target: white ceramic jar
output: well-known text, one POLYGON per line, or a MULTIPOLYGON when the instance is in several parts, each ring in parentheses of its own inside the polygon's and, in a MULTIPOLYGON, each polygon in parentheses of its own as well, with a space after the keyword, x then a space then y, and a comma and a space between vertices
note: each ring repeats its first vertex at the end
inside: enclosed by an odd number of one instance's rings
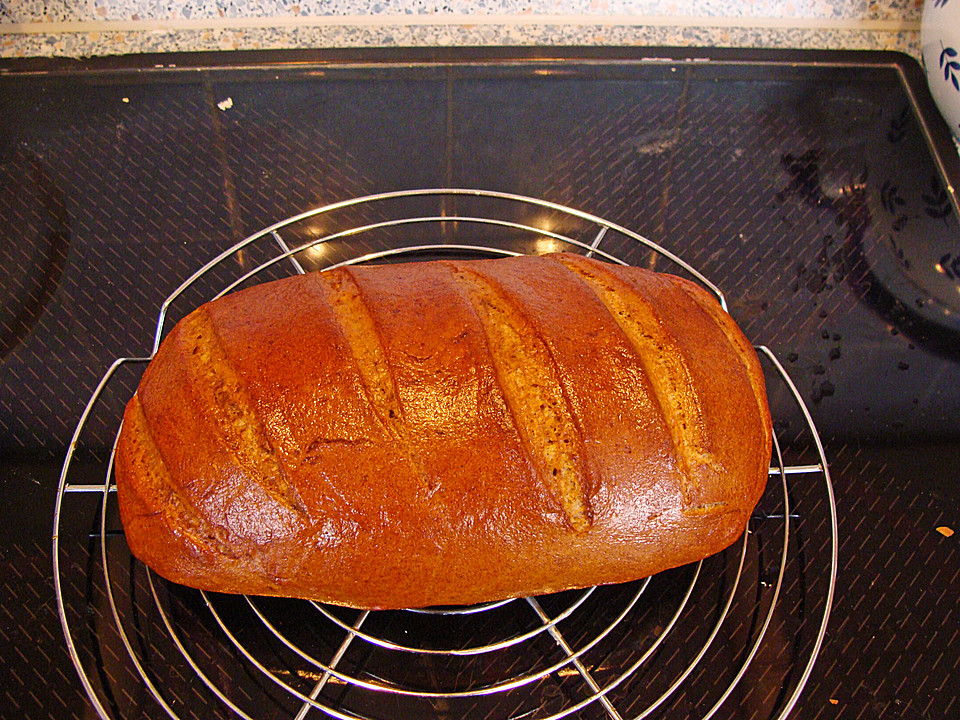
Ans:
POLYGON ((960 142, 960 0, 925 0, 921 29, 921 43, 923 60, 931 93, 955 138, 960 142))

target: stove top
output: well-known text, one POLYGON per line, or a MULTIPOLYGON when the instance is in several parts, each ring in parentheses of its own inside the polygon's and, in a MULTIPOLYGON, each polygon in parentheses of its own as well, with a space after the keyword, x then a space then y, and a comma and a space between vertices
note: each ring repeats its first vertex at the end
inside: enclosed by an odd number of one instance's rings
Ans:
MULTIPOLYGON (((792 717, 947 717, 957 712, 960 668, 956 652, 960 462, 960 240, 956 194, 960 164, 913 61, 898 54, 646 49, 436 50, 177 54, 79 61, 6 61, 0 67, 0 480, 5 501, 0 529, 0 664, 7 678, 0 716, 85 717, 95 710, 72 662, 77 661, 101 711, 110 717, 321 716, 322 712, 277 685, 278 678, 344 716, 397 717, 396 697, 367 699, 329 668, 336 653, 358 678, 417 686, 493 682, 494 661, 466 666, 423 661, 405 665, 340 643, 366 621, 384 637, 435 636, 438 626, 401 616, 368 620, 335 610, 327 632, 308 610, 205 598, 155 580, 129 559, 111 500, 101 514, 102 491, 68 493, 58 527, 59 592, 55 589, 51 537, 61 464, 86 403, 115 358, 149 355, 162 301, 207 261, 264 227, 319 206, 376 193, 458 187, 519 194, 582 210, 642 234, 691 264, 724 292, 732 314, 755 344, 768 347, 789 373, 823 440, 832 476, 839 542, 830 533, 831 504, 822 481, 792 475, 786 493, 775 476, 744 544, 703 565, 655 577, 615 638, 504 698, 419 700, 418 717, 556 717, 585 698, 583 670, 597 679, 635 662, 669 626, 672 633, 637 674, 575 712, 577 717, 781 717, 798 691, 792 717), (260 614, 317 651, 321 667, 263 638, 260 614), (211 608, 247 646, 262 647, 265 676, 209 615, 211 608), (804 674, 832 593, 832 614, 809 678, 804 674), (695 572, 700 579, 685 616, 670 624, 695 572), (58 599, 72 630, 73 660, 61 630, 58 599), (705 643, 729 597, 729 623, 705 643), (832 550, 839 556, 835 587, 828 582, 832 550), (744 681, 730 685, 749 654, 744 681), (194 643, 184 656, 173 637, 194 643), (769 603, 775 578, 780 605, 769 603), (785 514, 794 521, 781 539, 785 514)), ((102 486, 120 414, 143 368, 120 367, 87 420, 71 466, 71 484, 102 486)), ((768 379, 777 434, 791 468, 820 462, 800 406, 771 364, 768 379)), ((254 245, 230 255, 177 301, 171 320, 265 259, 254 245)), ((495 211, 512 222, 591 242, 590 223, 528 203, 507 203, 495 211)), ((295 246, 390 214, 365 203, 296 224, 286 241, 295 246)), ((299 257, 308 268, 395 246, 402 239, 389 231, 299 257)), ((521 620, 508 609, 480 620, 442 619, 449 636, 465 644, 521 620)), ((668 258, 613 232, 599 248, 627 262, 671 271, 668 258)), ((617 613, 638 588, 603 589, 585 602, 593 618, 617 613)), ((451 214, 467 210, 469 198, 416 196, 403 212, 451 214)), ((520 664, 551 656, 560 642, 548 632, 512 660, 520 664)), ((445 230, 447 242, 493 243, 487 232, 464 226, 445 230)), ((573 617, 555 625, 573 645, 590 634, 573 617)), ((553 250, 514 236, 495 240, 520 251, 553 250)), ((548 617, 563 613, 569 598, 546 598, 541 607, 548 617)), ((411 240, 438 242, 428 229, 411 240)))

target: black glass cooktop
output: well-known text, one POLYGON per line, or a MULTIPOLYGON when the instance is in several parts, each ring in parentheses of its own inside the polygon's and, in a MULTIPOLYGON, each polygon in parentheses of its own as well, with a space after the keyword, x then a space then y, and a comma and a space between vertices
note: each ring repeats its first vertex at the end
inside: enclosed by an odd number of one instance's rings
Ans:
MULTIPOLYGON (((101 590, 100 493, 76 494, 60 524, 60 593, 54 588, 50 538, 60 466, 85 403, 115 358, 149 354, 161 302, 204 262, 265 226, 320 205, 385 191, 455 187, 518 193, 587 211, 638 232, 681 256, 724 291, 732 314, 755 344, 768 346, 788 370, 824 441, 836 495, 840 553, 832 615, 810 678, 800 677, 812 641, 806 618, 822 612, 824 579, 802 572, 829 554, 830 534, 797 483, 793 546, 800 570, 787 573, 785 617, 777 617, 753 659, 755 672, 718 706, 716 718, 779 718, 794 688, 803 683, 792 718, 941 718, 960 714, 957 592, 960 582, 960 374, 960 231, 955 190, 960 182, 960 162, 913 61, 898 54, 621 49, 583 50, 464 49, 149 56, 78 61, 26 60, 0 63, 0 525, 0 717, 90 717, 95 710, 69 655, 56 606, 59 597, 74 630, 75 654, 102 712, 111 717, 292 717, 305 705, 258 672, 208 618, 201 599, 173 587, 155 591, 180 631, 201 645, 201 671, 215 677, 212 690, 176 649, 161 618, 123 614, 155 592, 127 557, 122 616, 143 671, 130 663, 101 590)), ((724 636, 660 706, 637 698, 681 674, 664 651, 642 677, 575 711, 583 717, 703 717, 731 682, 723 667, 741 662, 750 642, 724 636)), ((423 701, 418 717, 552 717, 584 696, 568 677, 581 671, 568 663, 533 684, 540 700, 530 707, 517 700, 423 701)), ((343 716, 396 717, 396 699, 352 703, 357 691, 274 648, 264 656, 274 676, 297 678, 343 716)), ((615 648, 582 661, 595 676, 642 653, 644 632, 657 636, 667 621, 656 608, 674 601, 680 572, 652 583, 654 598, 615 648)), ((87 426, 74 469, 100 483, 133 372, 87 426)), ((783 446, 803 460, 813 456, 802 418, 785 385, 771 381, 771 405, 783 446)), ((405 671, 404 682, 428 691, 447 670, 428 662, 405 671)), ((616 240, 608 251, 631 263, 648 262, 642 248, 616 240)), ((215 601, 249 633, 251 610, 228 598, 215 601)), ((368 657, 343 657, 360 676, 377 679, 375 651, 368 657)), ((748 639, 758 631, 738 601, 731 611, 748 639)), ((341 647, 317 629, 325 663, 341 647)), ((114 552, 124 553, 116 519, 106 523, 114 552)), ((600 617, 620 600, 604 594, 591 612, 600 617)), ((723 567, 701 593, 723 595, 723 567)), ((758 597, 767 583, 762 557, 755 572, 758 597)), ((481 635, 502 620, 489 618, 470 629, 481 635)), ((517 658, 552 651, 551 639, 517 658)), ((762 538, 762 516, 750 526, 762 538)))

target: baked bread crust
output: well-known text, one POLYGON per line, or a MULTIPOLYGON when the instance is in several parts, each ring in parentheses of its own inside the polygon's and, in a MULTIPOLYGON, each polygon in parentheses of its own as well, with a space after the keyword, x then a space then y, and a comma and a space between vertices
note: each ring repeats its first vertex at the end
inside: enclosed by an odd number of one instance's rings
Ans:
POLYGON ((211 591, 308 598, 352 607, 391 608, 462 604, 633 580, 715 554, 738 538, 766 485, 773 437, 762 372, 754 349, 712 296, 684 279, 564 254, 537 257, 356 267, 299 276, 243 290, 206 304, 178 323, 158 349, 125 413, 115 464, 120 513, 131 552, 166 579, 211 591))

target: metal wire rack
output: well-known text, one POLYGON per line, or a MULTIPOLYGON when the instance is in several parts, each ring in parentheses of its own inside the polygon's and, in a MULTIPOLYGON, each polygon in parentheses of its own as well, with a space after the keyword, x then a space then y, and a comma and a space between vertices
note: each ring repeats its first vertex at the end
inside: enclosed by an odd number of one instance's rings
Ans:
POLYGON ((784 445, 776 433, 769 488, 741 541, 714 558, 634 583, 465 607, 379 612, 349 610, 306 601, 224 596, 178 587, 156 576, 129 555, 117 517, 112 464, 122 407, 169 326, 199 303, 247 285, 295 273, 367 262, 409 261, 437 256, 480 257, 565 250, 686 275, 705 285, 728 307, 721 291, 679 257, 634 232, 584 212, 540 200, 497 192, 445 189, 387 193, 332 204, 289 218, 244 239, 200 268, 168 297, 161 307, 149 357, 119 357, 106 372, 83 411, 63 464, 53 524, 53 579, 66 646, 92 704, 99 716, 241 717, 428 718, 564 718, 724 717, 748 707, 750 717, 785 718, 797 703, 816 660, 828 624, 837 569, 837 519, 827 461, 814 423, 791 379, 772 351, 757 347, 770 383, 779 385, 802 418, 802 431, 784 445), (812 533, 829 537, 819 553, 804 538, 812 533), (113 442, 98 445, 96 428, 109 428, 113 442), (90 519, 85 531, 77 529, 77 516, 90 519))

